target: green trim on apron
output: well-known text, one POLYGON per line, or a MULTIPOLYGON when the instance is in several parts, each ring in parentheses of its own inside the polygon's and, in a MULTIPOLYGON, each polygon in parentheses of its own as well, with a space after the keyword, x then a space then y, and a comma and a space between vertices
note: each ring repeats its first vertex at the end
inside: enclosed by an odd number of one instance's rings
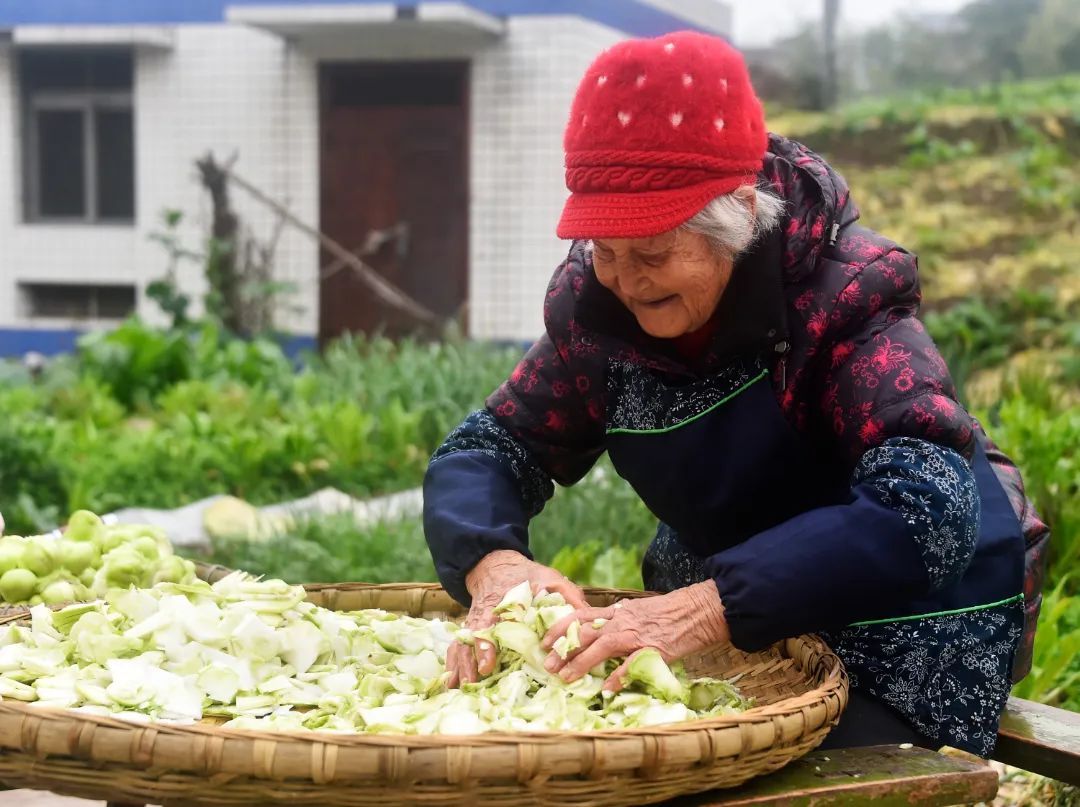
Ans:
POLYGON ((921 619, 960 614, 987 609, 1024 600, 1024 594, 1020 593, 1011 597, 987 604, 977 605, 951 610, 914 615, 891 618, 863 621, 852 623, 847 627, 858 627, 871 625, 910 621, 921 619))
POLYGON ((618 434, 662 434, 669 433, 685 426, 705 416, 737 396, 754 384, 768 377, 768 370, 762 370, 757 376, 751 379, 737 389, 699 413, 685 420, 668 427, 651 429, 641 429, 619 428, 611 429, 605 432, 609 435, 618 434))

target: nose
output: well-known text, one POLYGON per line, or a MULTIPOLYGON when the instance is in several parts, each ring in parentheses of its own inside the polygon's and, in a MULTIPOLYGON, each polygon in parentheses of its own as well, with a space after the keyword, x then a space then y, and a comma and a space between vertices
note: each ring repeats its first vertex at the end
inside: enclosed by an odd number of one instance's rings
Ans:
POLYGON ((617 271, 617 281, 623 293, 630 296, 639 297, 646 292, 650 284, 647 274, 643 268, 632 260, 620 265, 617 271))

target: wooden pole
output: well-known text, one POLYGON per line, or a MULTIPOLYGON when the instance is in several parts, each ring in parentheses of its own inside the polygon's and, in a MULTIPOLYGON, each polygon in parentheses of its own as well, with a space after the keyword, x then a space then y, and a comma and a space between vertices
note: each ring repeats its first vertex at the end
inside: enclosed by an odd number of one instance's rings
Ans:
POLYGON ((283 205, 272 198, 244 178, 229 169, 228 176, 235 184, 266 205, 299 230, 315 239, 330 253, 335 257, 335 264, 339 262, 352 269, 379 299, 383 303, 405 314, 419 323, 430 328, 441 323, 440 317, 415 300, 335 240, 300 219, 283 205))

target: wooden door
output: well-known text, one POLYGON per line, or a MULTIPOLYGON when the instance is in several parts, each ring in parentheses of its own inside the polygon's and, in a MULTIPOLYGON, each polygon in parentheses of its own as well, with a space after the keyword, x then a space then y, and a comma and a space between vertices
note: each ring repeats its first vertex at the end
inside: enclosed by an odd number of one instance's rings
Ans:
MULTIPOLYGON (((365 261, 418 302, 445 318, 457 315, 467 298, 467 63, 325 64, 321 72, 321 187, 320 214, 322 230, 349 250, 356 250, 365 261)), ((352 271, 344 268, 323 278, 320 289, 320 340, 324 342, 349 331, 382 332, 398 337, 409 330, 410 322, 381 305, 352 271)), ((324 254, 323 267, 333 260, 324 254)))

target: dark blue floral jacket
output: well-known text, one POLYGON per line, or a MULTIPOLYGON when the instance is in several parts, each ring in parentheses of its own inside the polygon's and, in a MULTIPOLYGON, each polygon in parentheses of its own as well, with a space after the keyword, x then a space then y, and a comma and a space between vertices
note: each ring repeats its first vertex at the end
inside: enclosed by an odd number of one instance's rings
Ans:
POLYGON ((751 651, 788 636, 819 631, 844 660, 855 686, 886 702, 929 738, 988 755, 1013 676, 1023 675, 1037 611, 1047 531, 1026 500, 1018 473, 961 407, 943 361, 916 316, 919 296, 915 259, 896 244, 860 226, 845 183, 818 157, 797 143, 773 136, 761 180, 787 201, 788 220, 740 259, 718 309, 718 331, 702 358, 689 361, 667 342, 644 335, 630 313, 596 280, 587 243, 576 242, 552 279, 545 301, 546 332, 481 410, 469 416, 434 454, 425 482, 425 530, 442 583, 456 599, 469 602, 463 577, 488 552, 505 547, 528 553, 528 523, 553 493, 553 481, 566 485, 578 481, 604 451, 660 521, 642 569, 647 588, 668 590, 712 577, 717 583, 735 646, 751 651))

